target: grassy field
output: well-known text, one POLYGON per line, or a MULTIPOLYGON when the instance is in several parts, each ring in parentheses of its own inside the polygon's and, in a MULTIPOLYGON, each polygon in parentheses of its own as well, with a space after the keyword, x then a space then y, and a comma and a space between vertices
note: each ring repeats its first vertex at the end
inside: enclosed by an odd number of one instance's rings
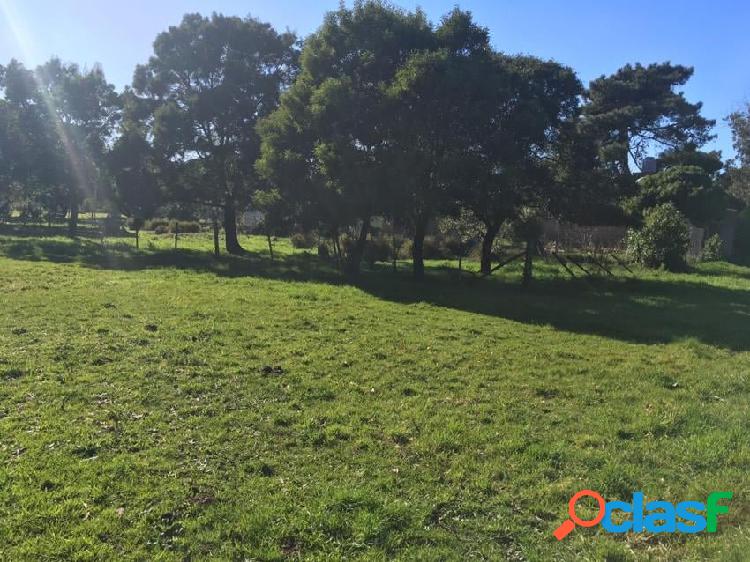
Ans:
POLYGON ((95 240, 0 235, 0 560, 257 560, 312 559, 419 560, 746 560, 750 551, 750 332, 750 270, 726 264, 702 264, 690 275, 640 272, 594 283, 572 280, 554 265, 537 263, 537 282, 529 292, 518 288, 519 269, 511 267, 492 280, 461 280, 439 263, 431 263, 426 284, 412 283, 406 267, 396 275, 385 266, 366 272, 356 286, 345 284, 316 258, 278 243, 282 258, 271 263, 262 238, 244 238, 248 257, 212 259, 210 236, 183 236, 176 252, 169 237, 146 237, 137 253, 131 240, 107 240, 106 250, 95 240), (566 516, 567 498, 584 487, 600 491, 607 499, 625 499, 639 489, 652 499, 704 501, 710 490, 731 490, 735 495, 716 535, 608 535, 600 529, 579 529, 559 544, 550 534, 566 516))

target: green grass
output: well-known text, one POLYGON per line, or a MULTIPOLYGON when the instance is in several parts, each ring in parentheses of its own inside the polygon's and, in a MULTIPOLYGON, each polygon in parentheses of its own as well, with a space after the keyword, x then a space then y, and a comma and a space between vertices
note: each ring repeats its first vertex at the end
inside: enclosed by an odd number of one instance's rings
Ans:
POLYGON ((511 266, 495 279, 457 281, 454 271, 432 262, 426 284, 412 283, 404 263, 397 275, 384 266, 365 272, 357 285, 348 285, 315 258, 279 242, 282 258, 271 263, 262 238, 244 238, 248 257, 212 259, 210 236, 183 236, 175 253, 171 237, 146 237, 137 253, 129 240, 70 240, 60 237, 28 237, 17 232, 0 235, 0 560, 281 560, 285 559, 448 560, 744 560, 748 551, 750 439, 750 270, 726 264, 703 264, 691 275, 640 272, 637 280, 620 271, 614 280, 574 281, 553 264, 537 263, 537 283, 528 293, 519 290, 519 266, 511 266), (568 497, 584 487, 600 491, 607 499, 623 499, 640 489, 651 499, 704 500, 711 490, 731 490, 736 494, 715 535, 608 535, 600 529, 577 530, 560 544, 550 534, 565 517, 568 497))

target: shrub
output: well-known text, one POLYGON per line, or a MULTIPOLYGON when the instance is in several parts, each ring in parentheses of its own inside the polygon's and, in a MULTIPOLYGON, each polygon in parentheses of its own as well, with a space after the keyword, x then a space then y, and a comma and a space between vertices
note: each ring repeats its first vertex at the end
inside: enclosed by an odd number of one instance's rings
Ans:
POLYGON ((178 233, 198 233, 202 231, 200 222, 196 221, 178 221, 160 218, 156 219, 151 219, 146 221, 142 229, 152 231, 156 234, 165 234, 174 233, 176 225, 178 233))
POLYGON ((367 241, 365 248, 363 257, 364 261, 371 266, 377 262, 386 262, 391 260, 392 250, 390 242, 383 238, 379 237, 367 241))
POLYGON ((454 255, 442 239, 432 236, 427 236, 424 240, 423 252, 424 258, 429 260, 448 259, 452 259, 454 255))
POLYGON ((686 264, 685 257, 690 243, 689 227, 683 216, 671 203, 656 206, 644 213, 644 225, 639 231, 629 230, 627 238, 627 255, 632 261, 651 268, 664 267, 670 271, 683 270, 686 264))
POLYGON ((146 221, 142 218, 138 217, 131 217, 127 219, 127 225, 129 229, 134 230, 139 230, 137 231, 143 230, 146 221))
POLYGON ((331 254, 328 247, 326 243, 320 243, 318 246, 318 257, 322 260, 326 261, 330 260, 331 254))
POLYGON ((0 222, 6 222, 11 218, 12 210, 10 203, 6 201, 0 201, 0 222))
MULTIPOLYGON (((201 224, 197 221, 179 221, 176 223, 179 233, 197 233, 201 232, 201 224)), ((170 226, 171 231, 174 232, 174 222, 170 226)))
POLYGON ((706 262, 711 261, 719 261, 725 258, 723 241, 718 234, 714 234, 705 241, 701 254, 701 260, 706 262))
POLYGON ((750 264, 750 209, 746 209, 740 214, 735 233, 732 259, 743 264, 750 264))
POLYGON ((154 218, 146 221, 143 227, 144 230, 153 231, 157 232, 157 229, 162 229, 163 232, 168 232, 170 224, 170 220, 159 218, 154 218))
POLYGON ((104 219, 103 226, 104 234, 107 236, 117 236, 122 234, 122 227, 123 225, 121 217, 118 215, 111 214, 106 218, 104 219))
POLYGON ((299 249, 310 249, 316 247, 317 237, 313 234, 315 233, 308 232, 304 233, 294 233, 290 239, 293 247, 299 249))

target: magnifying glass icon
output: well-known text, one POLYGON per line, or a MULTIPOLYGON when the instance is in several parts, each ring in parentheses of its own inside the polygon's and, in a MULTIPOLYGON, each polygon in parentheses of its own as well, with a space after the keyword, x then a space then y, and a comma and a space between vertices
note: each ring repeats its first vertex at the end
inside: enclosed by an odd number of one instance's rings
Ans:
POLYGON ((605 514, 605 502, 602 496, 598 493, 591 490, 581 490, 570 498, 568 512, 570 518, 566 520, 554 531, 553 535, 560 541, 573 531, 576 525, 587 528, 595 526, 601 522, 605 514), (599 511, 595 518, 591 520, 583 520, 578 517, 575 510, 577 502, 584 497, 590 497, 595 499, 599 505, 599 511))

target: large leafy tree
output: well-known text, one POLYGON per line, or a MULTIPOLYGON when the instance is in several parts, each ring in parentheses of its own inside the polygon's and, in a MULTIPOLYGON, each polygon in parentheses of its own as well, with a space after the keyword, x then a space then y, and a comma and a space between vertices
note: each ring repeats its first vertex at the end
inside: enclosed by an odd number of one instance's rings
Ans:
POLYGON ((146 219, 151 218, 161 202, 156 155, 153 148, 142 131, 132 125, 125 128, 117 140, 108 156, 108 162, 112 180, 113 198, 118 210, 130 218, 136 234, 136 247, 139 247, 139 235, 146 219))
POLYGON ((690 103, 677 88, 685 84, 693 74, 693 68, 667 63, 645 65, 626 65, 610 76, 603 76, 591 82, 587 94, 586 119, 591 131, 601 139, 604 159, 621 174, 626 183, 625 188, 632 187, 630 162, 640 166, 645 156, 654 148, 679 148, 689 144, 700 146, 710 139, 710 131, 715 122, 701 116, 702 103, 690 103))
POLYGON ((730 191, 737 197, 743 201, 746 205, 750 205, 750 103, 743 110, 739 110, 731 114, 727 119, 732 132, 734 148, 737 156, 730 162, 729 173, 731 180, 730 191))
POLYGON ((306 42, 301 57, 300 75, 291 90, 284 96, 280 109, 262 125, 263 155, 259 168, 271 187, 279 189, 282 195, 303 202, 304 210, 314 209, 322 224, 335 237, 344 229, 353 228, 354 243, 347 259, 347 271, 354 276, 358 272, 372 217, 383 209, 383 199, 390 169, 390 108, 386 93, 399 69, 413 52, 428 48, 432 41, 432 31, 422 12, 408 13, 378 1, 357 2, 350 10, 344 7, 327 15, 323 24, 306 42))
POLYGON ((492 79, 492 57, 488 31, 475 23, 470 13, 455 9, 445 16, 436 30, 433 48, 414 53, 399 70, 388 92, 393 115, 390 170, 394 174, 390 198, 405 211, 413 227, 413 271, 416 279, 424 276, 423 243, 429 223, 439 213, 449 211, 456 202, 458 186, 464 186, 471 174, 466 163, 475 159, 479 144, 491 122, 488 100, 492 87, 500 87, 492 79))
POLYGON ((80 203, 85 195, 95 195, 103 181, 104 161, 108 142, 120 115, 120 101, 113 85, 108 83, 101 68, 97 66, 89 70, 82 70, 78 65, 62 63, 59 59, 54 58, 36 70, 35 82, 38 87, 37 103, 44 107, 54 128, 59 152, 63 159, 63 165, 60 170, 59 179, 67 201, 69 216, 69 228, 73 234, 77 228, 80 203))
POLYGON ((279 33, 269 24, 250 18, 228 17, 216 14, 206 17, 196 14, 187 14, 180 24, 159 35, 154 42, 154 54, 147 64, 136 67, 134 79, 134 91, 155 103, 154 122, 155 143, 168 159, 179 162, 200 159, 207 176, 191 199, 223 208, 227 250, 235 254, 242 251, 237 235, 237 207, 247 205, 254 182, 254 163, 259 151, 259 141, 255 127, 258 120, 275 109, 281 91, 293 75, 295 66, 295 36, 290 33, 279 33))
POLYGON ((591 179, 583 176, 592 166, 583 157, 583 143, 579 135, 572 135, 577 131, 578 101, 582 88, 574 72, 565 66, 531 57, 495 55, 491 64, 482 72, 485 88, 480 97, 482 110, 474 119, 480 119, 469 144, 472 148, 461 159, 468 181, 463 182, 459 198, 463 205, 469 207, 484 225, 481 256, 481 272, 490 274, 493 242, 502 224, 518 215, 522 208, 534 208, 541 214, 559 213, 575 206, 581 199, 577 191, 591 179))
POLYGON ((31 208, 45 208, 50 219, 59 205, 65 201, 62 185, 64 175, 64 152, 61 147, 60 139, 53 125, 53 119, 48 106, 41 102, 41 95, 34 73, 13 59, 3 70, 0 83, 4 95, 0 105, 0 158, 2 162, 0 172, 0 192, 4 206, 9 209, 12 205, 25 211, 31 208))

